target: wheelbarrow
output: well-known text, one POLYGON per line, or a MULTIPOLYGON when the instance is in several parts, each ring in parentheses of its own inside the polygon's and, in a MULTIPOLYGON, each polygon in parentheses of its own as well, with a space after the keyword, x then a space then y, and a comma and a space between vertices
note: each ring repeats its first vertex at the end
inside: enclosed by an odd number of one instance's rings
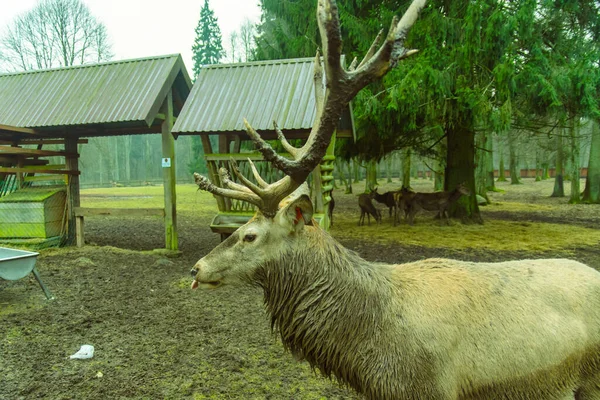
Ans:
POLYGON ((49 300, 53 299, 51 294, 42 281, 38 271, 35 266, 39 253, 13 249, 0 247, 0 278, 7 280, 17 280, 23 278, 32 273, 42 289, 47 299, 49 300))

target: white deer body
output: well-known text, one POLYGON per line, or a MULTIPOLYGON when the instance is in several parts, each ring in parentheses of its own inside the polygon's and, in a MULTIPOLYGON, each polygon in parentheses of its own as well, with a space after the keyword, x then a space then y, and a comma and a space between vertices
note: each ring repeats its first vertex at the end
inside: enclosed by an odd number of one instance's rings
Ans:
MULTIPOLYGON (((486 399, 528 399, 533 400, 598 399, 600 395, 600 273, 578 262, 560 259, 515 261, 498 263, 475 263, 444 259, 432 259, 397 265, 367 262, 342 246, 318 227, 294 223, 293 212, 283 212, 272 220, 260 217, 244 226, 196 264, 196 281, 208 286, 224 283, 244 282, 263 287, 268 312, 286 347, 328 376, 333 376, 371 399, 442 399, 447 400, 486 399)), ((311 214, 303 208, 302 215, 311 214)))

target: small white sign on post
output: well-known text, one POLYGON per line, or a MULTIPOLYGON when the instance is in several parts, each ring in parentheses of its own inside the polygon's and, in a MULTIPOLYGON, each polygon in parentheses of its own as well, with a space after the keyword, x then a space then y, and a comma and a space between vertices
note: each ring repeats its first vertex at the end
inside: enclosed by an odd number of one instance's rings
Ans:
POLYGON ((171 159, 169 158, 162 158, 162 166, 163 168, 167 168, 171 167, 171 159))

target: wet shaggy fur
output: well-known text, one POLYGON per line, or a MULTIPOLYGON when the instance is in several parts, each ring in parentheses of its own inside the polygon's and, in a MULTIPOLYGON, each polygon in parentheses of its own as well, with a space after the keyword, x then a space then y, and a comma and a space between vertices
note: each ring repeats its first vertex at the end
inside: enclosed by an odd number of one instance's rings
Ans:
POLYGON ((367 262, 341 245, 319 228, 308 226, 294 236, 294 245, 285 248, 277 258, 257 267, 247 279, 264 290, 264 300, 275 330, 279 332, 285 347, 327 376, 336 378, 370 399, 387 400, 465 400, 469 399, 600 400, 600 273, 578 262, 563 259, 529 260, 483 264, 444 259, 432 259, 397 265, 367 262))

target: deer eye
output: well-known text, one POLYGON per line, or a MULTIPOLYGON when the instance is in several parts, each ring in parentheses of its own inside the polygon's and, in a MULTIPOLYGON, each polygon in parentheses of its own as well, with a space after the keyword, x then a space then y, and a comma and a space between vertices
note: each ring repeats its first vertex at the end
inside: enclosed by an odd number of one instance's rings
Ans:
POLYGON ((256 238, 256 234, 246 234, 243 239, 245 243, 246 242, 253 242, 256 238))

